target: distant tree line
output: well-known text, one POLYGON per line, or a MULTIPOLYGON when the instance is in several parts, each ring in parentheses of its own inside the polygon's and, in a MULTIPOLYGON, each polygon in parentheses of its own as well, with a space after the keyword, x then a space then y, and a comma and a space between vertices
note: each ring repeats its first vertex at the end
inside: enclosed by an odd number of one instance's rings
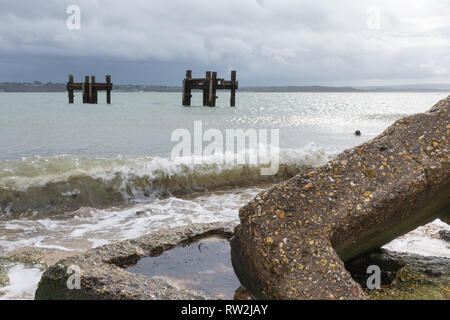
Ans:
MULTIPOLYGON (((352 88, 354 87, 338 87, 316 86, 271 86, 249 87, 240 87, 239 92, 423 92, 450 91, 450 85, 417 85, 415 86, 392 86, 370 87, 352 88)), ((38 81, 32 82, 0 82, 0 92, 66 92, 66 83, 54 83, 50 82, 44 83, 38 81)), ((183 88, 175 86, 140 85, 125 84, 127 85, 114 85, 114 92, 181 92, 183 88)))

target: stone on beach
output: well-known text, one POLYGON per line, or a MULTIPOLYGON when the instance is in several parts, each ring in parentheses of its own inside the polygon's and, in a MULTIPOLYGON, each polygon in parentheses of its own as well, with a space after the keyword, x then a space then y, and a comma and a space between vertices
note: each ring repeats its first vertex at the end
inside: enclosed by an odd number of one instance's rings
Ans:
POLYGON ((0 288, 3 287, 7 286, 9 283, 9 278, 5 268, 4 267, 0 260, 0 288))
POLYGON ((438 103, 426 113, 413 115, 398 121, 376 138, 341 154, 324 166, 298 175, 287 182, 279 184, 260 194, 250 203, 241 209, 239 215, 241 223, 237 228, 231 241, 233 266, 240 282, 258 299, 360 299, 365 297, 360 285, 355 282, 345 267, 344 262, 384 245, 397 237, 438 218, 449 221, 450 205, 449 137, 450 133, 450 96, 438 103))
POLYGON ((439 233, 440 238, 445 241, 450 242, 450 231, 446 230, 441 230, 439 233))

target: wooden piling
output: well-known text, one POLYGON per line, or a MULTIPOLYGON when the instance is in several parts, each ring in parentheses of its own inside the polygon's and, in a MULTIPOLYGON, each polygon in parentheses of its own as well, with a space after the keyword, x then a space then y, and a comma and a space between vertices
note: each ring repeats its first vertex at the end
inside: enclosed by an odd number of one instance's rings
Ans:
POLYGON ((209 82, 211 78, 211 71, 207 71, 206 74, 206 80, 205 78, 206 85, 204 86, 203 93, 203 106, 207 106, 209 105, 208 100, 209 102, 209 82))
POLYGON ((93 102, 93 83, 95 82, 95 78, 91 76, 91 82, 89 83, 89 87, 88 102, 86 103, 92 104, 93 102))
POLYGON ((231 90, 230 103, 230 107, 235 107, 236 103, 235 97, 236 93, 236 72, 237 71, 233 70, 231 72, 231 90))
POLYGON ((74 91, 73 86, 74 80, 73 75, 69 75, 68 78, 68 87, 67 85, 68 94, 69 104, 73 104, 74 102, 74 91))
POLYGON ((192 78, 192 72, 191 70, 187 70, 186 73, 186 77, 184 81, 183 82, 183 101, 182 101, 184 106, 190 106, 191 104, 191 96, 192 98, 191 89, 191 85, 189 80, 193 79, 192 78))
POLYGON ((89 76, 85 76, 85 81, 83 85, 83 103, 90 103, 89 100, 90 102, 89 86, 90 88, 89 80, 89 76))
POLYGON ((224 79, 217 77, 217 72, 213 72, 209 71, 206 72, 205 78, 192 78, 192 70, 186 70, 186 77, 183 81, 183 94, 182 101, 184 106, 187 106, 191 104, 192 90, 202 90, 203 96, 203 106, 215 107, 217 98, 217 90, 231 90, 230 106, 235 106, 235 99, 236 91, 238 88, 238 82, 236 79, 236 71, 231 71, 232 80, 228 81, 224 79))
POLYGON ((208 106, 211 107, 215 107, 216 105, 216 101, 217 95, 216 97, 217 83, 217 72, 213 72, 209 84, 209 101, 208 106))
POLYGON ((106 75, 106 84, 108 85, 106 91, 106 96, 107 104, 111 104, 111 89, 109 85, 111 84, 111 75, 106 75))
POLYGON ((91 97, 90 102, 92 104, 97 104, 98 102, 98 94, 97 90, 95 86, 96 83, 95 76, 91 76, 90 97, 91 97))
POLYGON ((106 83, 96 83, 95 76, 91 76, 89 80, 89 76, 85 76, 84 82, 80 83, 74 83, 72 75, 69 75, 69 81, 67 84, 67 88, 69 99, 69 103, 73 103, 74 99, 74 91, 78 90, 83 92, 83 103, 96 104, 98 103, 98 91, 106 91, 106 100, 109 105, 111 102, 111 90, 113 89, 113 85, 111 81, 111 75, 105 75, 106 83))

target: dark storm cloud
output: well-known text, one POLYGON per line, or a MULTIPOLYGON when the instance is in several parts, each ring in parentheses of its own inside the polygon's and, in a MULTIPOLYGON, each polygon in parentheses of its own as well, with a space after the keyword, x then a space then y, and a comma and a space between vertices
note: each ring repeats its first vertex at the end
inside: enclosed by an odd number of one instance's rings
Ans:
POLYGON ((197 74, 211 68, 222 73, 237 68, 241 82, 250 85, 279 84, 363 84, 371 82, 448 82, 450 78, 450 5, 446 0, 389 1, 385 0, 310 1, 302 0, 232 0, 225 1, 197 0, 186 1, 176 0, 130 0, 126 2, 118 0, 59 0, 19 1, 1 0, 0 5, 0 81, 40 79, 58 81, 68 73, 112 73, 120 82, 178 84, 186 68, 192 68, 197 74), (66 29, 67 7, 73 3, 81 7, 81 30, 66 29), (368 19, 373 16, 373 5, 380 11, 380 27, 368 25, 368 19))

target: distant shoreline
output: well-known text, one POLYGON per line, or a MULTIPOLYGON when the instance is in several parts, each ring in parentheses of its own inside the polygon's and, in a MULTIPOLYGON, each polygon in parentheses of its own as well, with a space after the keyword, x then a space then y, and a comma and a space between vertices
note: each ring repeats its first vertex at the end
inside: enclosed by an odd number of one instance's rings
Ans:
MULTIPOLYGON (((287 92, 362 92, 360 93, 369 92, 450 92, 450 85, 437 85, 434 87, 431 85, 420 85, 410 86, 406 85, 404 86, 378 86, 357 88, 348 86, 342 87, 320 86, 265 86, 243 87, 238 90, 241 92, 264 92, 268 93, 287 92)), ((24 92, 43 92, 54 93, 66 91, 66 83, 42 83, 37 81, 28 83, 10 82, 0 82, 0 92, 14 92, 19 93, 24 92)), ((183 88, 175 86, 140 85, 114 85, 114 92, 181 92, 183 88)))

